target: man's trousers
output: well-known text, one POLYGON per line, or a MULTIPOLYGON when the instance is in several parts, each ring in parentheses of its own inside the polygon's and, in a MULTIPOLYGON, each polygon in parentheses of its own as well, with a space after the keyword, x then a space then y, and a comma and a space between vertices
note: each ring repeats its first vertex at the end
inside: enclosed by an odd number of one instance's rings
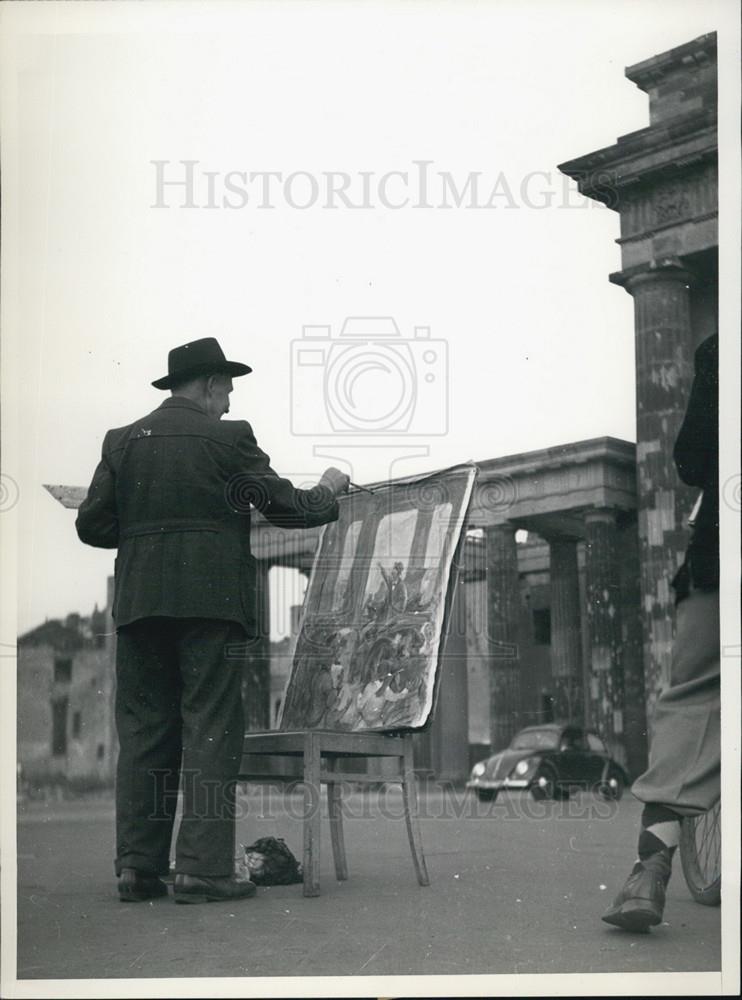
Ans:
POLYGON ((244 730, 241 694, 242 660, 233 647, 244 647, 246 635, 241 624, 209 619, 159 617, 140 620, 118 629, 116 675, 116 719, 120 748, 117 769, 116 800, 116 874, 125 866, 156 874, 167 873, 179 786, 182 781, 183 811, 175 852, 176 872, 209 876, 232 875, 234 868, 235 788, 240 762, 244 730))
POLYGON ((691 590, 690 595, 678 604, 675 639, 673 644, 671 684, 657 699, 654 720, 654 730, 648 770, 636 780, 631 790, 642 802, 662 804, 683 815, 693 815, 706 811, 718 800, 720 793, 720 648, 719 591, 691 590))

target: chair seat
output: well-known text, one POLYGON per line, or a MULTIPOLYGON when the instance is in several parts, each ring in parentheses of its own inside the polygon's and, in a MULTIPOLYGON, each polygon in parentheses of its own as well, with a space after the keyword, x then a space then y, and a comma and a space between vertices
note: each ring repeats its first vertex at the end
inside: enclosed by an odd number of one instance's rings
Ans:
POLYGON ((286 731, 279 730, 251 732, 245 734, 244 738, 243 753, 262 754, 303 754, 308 738, 319 740, 324 754, 359 756, 398 756, 404 751, 399 747, 407 734, 394 732, 347 732, 335 730, 309 729, 286 731))

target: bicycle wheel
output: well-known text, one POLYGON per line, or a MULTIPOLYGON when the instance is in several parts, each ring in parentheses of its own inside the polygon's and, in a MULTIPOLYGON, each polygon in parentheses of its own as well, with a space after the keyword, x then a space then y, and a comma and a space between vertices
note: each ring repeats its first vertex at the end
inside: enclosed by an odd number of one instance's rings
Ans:
POLYGON ((682 867, 686 882, 693 898, 701 904, 711 906, 719 905, 721 898, 721 844, 720 801, 706 813, 696 816, 684 818, 681 824, 681 832, 679 848, 682 867))

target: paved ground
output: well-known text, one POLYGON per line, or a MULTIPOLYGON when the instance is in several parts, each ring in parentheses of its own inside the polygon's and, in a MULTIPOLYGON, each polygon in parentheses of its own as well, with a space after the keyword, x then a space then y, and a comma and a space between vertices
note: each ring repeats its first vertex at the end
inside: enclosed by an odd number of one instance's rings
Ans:
MULTIPOLYGON (((181 908, 168 899, 138 905, 118 903, 111 859, 113 807, 109 800, 24 807, 18 829, 19 879, 18 979, 199 976, 276 976, 584 972, 712 971, 720 969, 720 912, 692 902, 678 868, 670 885, 665 924, 646 935, 631 935, 608 927, 598 919, 631 865, 639 807, 630 797, 613 806, 583 795, 568 803, 538 803, 514 794, 486 807, 459 793, 432 791, 422 798, 422 833, 432 885, 418 887, 409 856, 398 790, 392 789, 381 799, 373 793, 355 793, 348 798, 345 824, 350 880, 341 884, 334 879, 327 826, 323 825, 322 896, 305 900, 300 885, 260 889, 256 898, 238 903, 181 908)), ((244 797, 237 838, 246 844, 263 835, 282 835, 299 856, 301 797, 289 800, 287 810, 278 794, 256 789, 244 797)))

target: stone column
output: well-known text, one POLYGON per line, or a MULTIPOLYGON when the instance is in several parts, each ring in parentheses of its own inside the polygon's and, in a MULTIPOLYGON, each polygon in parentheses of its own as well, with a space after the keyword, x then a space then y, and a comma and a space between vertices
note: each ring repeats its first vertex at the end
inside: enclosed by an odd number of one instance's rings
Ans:
POLYGON ((460 573, 454 593, 449 618, 449 625, 443 646, 439 668, 441 672, 437 705, 431 728, 432 767, 436 778, 443 781, 466 780, 470 768, 469 751, 467 652, 466 643, 466 589, 460 573))
POLYGON ((571 539, 555 539, 550 541, 551 634, 551 661, 554 690, 554 713, 556 719, 566 719, 582 723, 584 718, 583 689, 583 672, 579 584, 576 541, 571 539))
POLYGON ((245 717, 245 729, 249 731, 268 729, 270 725, 270 607, 268 577, 271 564, 266 560, 256 560, 256 605, 258 629, 258 636, 247 643, 242 686, 245 717))
POLYGON ((588 723, 598 729, 605 739, 612 754, 623 764, 626 760, 624 733, 624 689, 622 655, 620 571, 618 537, 615 511, 603 508, 590 511, 585 516, 586 538, 586 562, 585 566, 588 628, 590 653, 588 723))
POLYGON ((486 527, 487 616, 488 650, 490 659, 491 741, 493 749, 500 749, 508 744, 520 726, 520 651, 519 647, 520 593, 515 527, 509 523, 486 527))
POLYGON ((642 618, 644 625, 644 664, 648 714, 651 726, 653 704, 661 687, 669 678, 674 616, 674 600, 670 582, 683 557, 688 538, 685 520, 693 504, 696 492, 683 485, 678 477, 673 460, 673 446, 687 405, 693 373, 693 345, 690 304, 690 273, 675 263, 666 260, 663 265, 626 278, 623 283, 633 297, 635 314, 637 443, 638 527, 641 573, 642 618))
POLYGON ((647 720, 643 657, 643 617, 641 613, 640 568, 636 519, 630 515, 619 522, 619 543, 622 604, 622 658, 625 708, 624 727, 627 756, 627 767, 630 775, 635 778, 647 768, 647 720))

